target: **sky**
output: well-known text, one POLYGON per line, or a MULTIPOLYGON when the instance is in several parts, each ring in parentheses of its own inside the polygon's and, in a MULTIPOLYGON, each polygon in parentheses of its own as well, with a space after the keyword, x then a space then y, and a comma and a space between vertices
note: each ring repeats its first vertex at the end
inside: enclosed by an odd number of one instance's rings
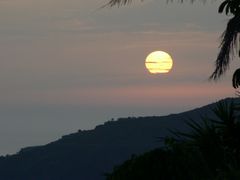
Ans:
POLYGON ((0 0, 0 7, 0 107, 0 155, 15 153, 26 146, 42 145, 58 139, 63 135, 82 130, 92 129, 97 125, 101 124, 113 118, 139 116, 167 115, 193 109, 229 97, 235 96, 235 92, 231 85, 231 76, 238 62, 232 62, 230 69, 218 82, 212 82, 207 79, 213 71, 220 41, 219 37, 224 30, 229 17, 217 13, 218 1, 187 3, 181 4, 177 2, 169 3, 158 0, 147 0, 142 3, 135 1, 127 7, 101 8, 108 0, 91 0, 85 1, 74 0, 0 0), (167 52, 173 57, 173 69, 167 74, 152 75, 145 69, 144 62, 147 55, 154 50, 162 50, 167 52))

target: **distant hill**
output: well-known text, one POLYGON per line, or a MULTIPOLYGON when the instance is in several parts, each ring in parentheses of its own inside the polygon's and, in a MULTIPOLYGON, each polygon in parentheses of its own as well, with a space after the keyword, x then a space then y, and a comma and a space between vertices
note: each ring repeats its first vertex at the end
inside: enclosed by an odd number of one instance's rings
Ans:
MULTIPOLYGON (((162 146, 163 142, 160 139, 170 134, 168 129, 175 130, 180 130, 185 131, 187 128, 184 122, 190 118, 197 120, 202 116, 213 116, 211 110, 215 105, 215 103, 186 112, 159 117, 137 117, 120 118, 115 121, 110 121, 98 126, 92 130, 81 131, 68 135, 63 136, 62 138, 58 140, 43 146, 29 147, 21 149, 17 154, 9 156, 0 157, 0 179, 3 180, 102 180, 106 178, 102 174, 111 171, 114 166, 120 164, 134 154, 139 154, 153 149, 162 146)), ((226 99, 222 101, 227 101, 230 99, 226 99)))

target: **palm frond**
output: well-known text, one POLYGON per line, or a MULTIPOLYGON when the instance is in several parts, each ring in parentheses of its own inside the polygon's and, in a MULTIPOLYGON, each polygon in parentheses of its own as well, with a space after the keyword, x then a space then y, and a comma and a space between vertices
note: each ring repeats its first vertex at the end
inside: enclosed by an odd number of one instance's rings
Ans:
POLYGON ((240 10, 240 1, 238 0, 226 0, 224 1, 223 1, 219 7, 218 11, 219 13, 223 13, 224 11, 225 8, 225 13, 226 15, 231 14, 235 15, 239 14, 240 10))
MULTIPOLYGON (((117 7, 125 5, 132 3, 132 0, 110 0, 107 4, 102 7, 108 7, 119 6, 117 7)), ((140 0, 142 1, 144 0, 140 0)))
POLYGON ((202 121, 196 121, 192 119, 189 119, 189 120, 184 123, 186 123, 188 127, 190 127, 192 131, 190 132, 185 133, 177 131, 173 132, 171 133, 175 135, 175 137, 181 138, 181 137, 189 139, 196 140, 200 138, 209 134, 213 134, 217 133, 217 131, 224 128, 225 129, 229 127, 233 127, 236 122, 236 115, 235 111, 239 110, 237 109, 236 109, 235 105, 232 99, 224 101, 219 101, 216 105, 212 110, 215 115, 215 118, 203 116, 201 116, 202 121))
MULTIPOLYGON (((109 7, 118 6, 118 7, 130 4, 130 2, 131 4, 133 0, 110 0, 108 3, 103 6, 104 7, 109 7)), ((184 1, 188 1, 186 0, 177 0, 177 2, 183 3, 184 1)), ((169 2, 173 2, 176 0, 166 0, 167 4, 169 2)), ((190 3, 192 3, 196 1, 197 0, 190 0, 190 3)), ((201 0, 199 1, 206 2, 206 0, 205 0, 201 0)), ((139 0, 142 2, 145 0, 139 0)))
POLYGON ((227 16, 229 10, 228 9, 229 0, 225 0, 225 1, 221 3, 218 9, 218 13, 223 13, 223 12, 225 8, 225 12, 227 16))
POLYGON ((236 70, 233 75, 232 82, 232 86, 236 89, 240 86, 240 68, 236 70))
POLYGON ((224 74, 228 68, 229 66, 230 60, 234 59, 235 51, 238 47, 237 45, 238 34, 240 31, 240 16, 238 15, 230 19, 227 25, 227 27, 221 37, 222 38, 220 46, 220 51, 218 55, 217 59, 215 62, 215 69, 211 76, 210 75, 210 79, 216 80, 220 78, 220 76, 224 74))
POLYGON ((214 114, 219 118, 220 122, 224 122, 234 119, 234 103, 232 99, 228 100, 230 101, 222 101, 218 102, 216 106, 213 110, 214 114))
POLYGON ((172 134, 179 139, 183 141, 190 140, 193 142, 196 142, 204 137, 209 134, 215 134, 216 132, 216 130, 214 124, 206 117, 202 117, 202 121, 200 122, 198 122, 192 119, 190 119, 184 123, 188 124, 186 125, 191 128, 191 131, 189 132, 183 132, 177 131, 173 132, 172 130, 172 134))

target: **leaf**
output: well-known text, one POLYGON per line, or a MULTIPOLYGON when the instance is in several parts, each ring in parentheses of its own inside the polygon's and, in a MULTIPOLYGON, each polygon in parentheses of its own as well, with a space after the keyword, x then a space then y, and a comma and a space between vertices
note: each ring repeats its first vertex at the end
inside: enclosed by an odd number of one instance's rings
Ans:
POLYGON ((230 1, 227 0, 222 3, 221 4, 219 7, 218 12, 218 13, 222 13, 225 7, 228 3, 230 1))
POLYGON ((233 75, 232 82, 232 86, 236 89, 239 87, 240 83, 240 68, 236 70, 233 75))

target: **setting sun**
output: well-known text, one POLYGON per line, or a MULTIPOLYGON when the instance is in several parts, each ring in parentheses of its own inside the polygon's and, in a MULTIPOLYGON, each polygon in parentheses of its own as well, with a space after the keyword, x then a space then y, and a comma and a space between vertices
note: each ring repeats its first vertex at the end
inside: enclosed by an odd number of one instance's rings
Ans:
POLYGON ((168 53, 161 51, 157 51, 150 53, 147 57, 145 61, 145 65, 149 72, 153 74, 163 73, 167 73, 172 69, 173 61, 171 57, 168 53))

